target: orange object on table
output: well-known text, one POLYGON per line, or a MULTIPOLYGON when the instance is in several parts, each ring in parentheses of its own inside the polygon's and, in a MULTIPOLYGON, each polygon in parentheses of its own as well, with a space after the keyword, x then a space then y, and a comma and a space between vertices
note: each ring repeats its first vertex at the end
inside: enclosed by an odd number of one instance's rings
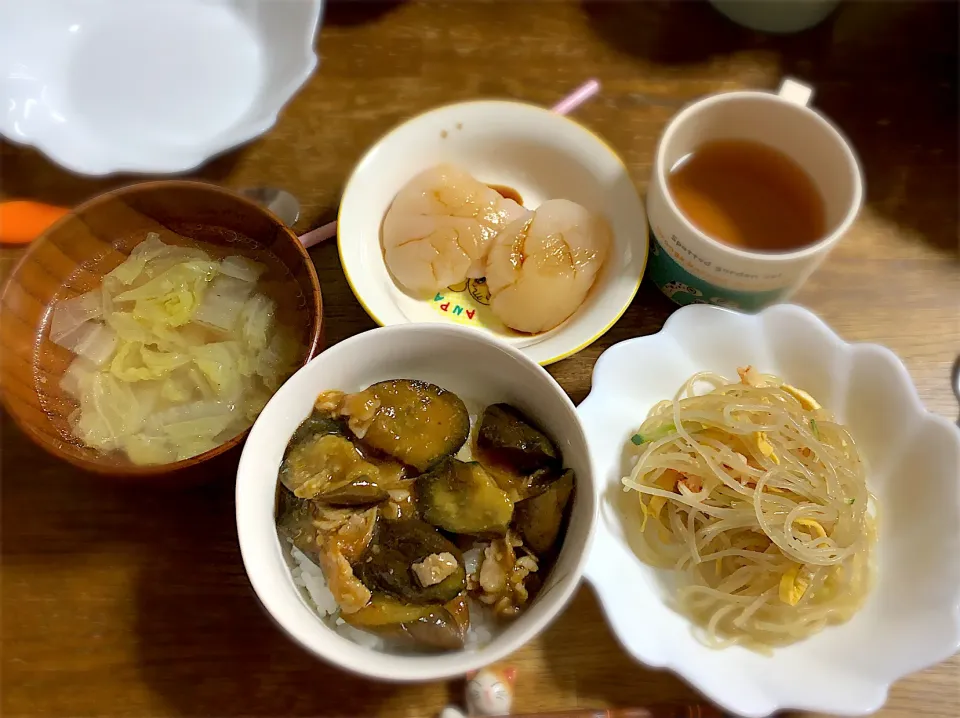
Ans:
POLYGON ((69 212, 68 209, 30 200, 12 200, 0 202, 0 244, 20 244, 29 243, 39 236, 56 221, 69 212))

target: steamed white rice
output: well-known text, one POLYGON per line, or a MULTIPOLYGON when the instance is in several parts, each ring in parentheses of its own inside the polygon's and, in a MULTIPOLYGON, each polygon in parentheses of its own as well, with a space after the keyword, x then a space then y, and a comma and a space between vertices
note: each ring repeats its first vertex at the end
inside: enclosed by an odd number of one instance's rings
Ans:
POLYGON ((290 553, 296 564, 291 570, 292 576, 295 584, 306 589, 311 605, 321 617, 336 614, 339 609, 337 602, 328 588, 321 568, 315 564, 301 551, 296 546, 291 546, 290 553))

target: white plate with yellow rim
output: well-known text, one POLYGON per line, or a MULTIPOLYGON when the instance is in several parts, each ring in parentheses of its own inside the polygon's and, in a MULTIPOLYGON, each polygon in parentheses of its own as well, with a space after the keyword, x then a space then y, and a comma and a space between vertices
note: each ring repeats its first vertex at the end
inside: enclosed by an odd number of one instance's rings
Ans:
POLYGON ((410 119, 381 138, 357 164, 345 188, 338 217, 338 243, 342 267, 353 292, 369 315, 380 325, 420 322, 451 322, 483 330, 516 347, 541 364, 549 364, 576 353, 603 335, 621 316, 635 296, 647 261, 648 231, 644 207, 622 160, 603 140, 583 126, 548 109, 513 101, 475 101, 443 106, 410 119), (426 298, 413 298, 395 283, 384 262, 380 238, 381 221, 398 191, 418 173, 442 163, 458 164, 484 183, 514 191, 527 209, 536 209, 544 200, 560 198, 575 201, 605 217, 613 229, 614 244, 586 300, 570 318, 554 329, 537 335, 520 334, 505 327, 489 310, 489 297, 482 280, 472 280, 426 298))

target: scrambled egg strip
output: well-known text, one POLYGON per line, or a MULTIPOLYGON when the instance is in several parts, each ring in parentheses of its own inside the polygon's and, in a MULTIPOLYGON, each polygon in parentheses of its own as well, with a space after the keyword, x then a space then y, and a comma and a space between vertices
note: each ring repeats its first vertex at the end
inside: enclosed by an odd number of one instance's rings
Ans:
POLYGON ((789 394, 798 400, 801 405, 805 410, 814 411, 821 409, 821 405, 808 393, 800 389, 787 384, 782 384, 781 388, 789 394))
MULTIPOLYGON (((651 495, 649 502, 645 505, 641 500, 641 510, 643 514, 643 521, 641 527, 641 531, 645 530, 649 517, 652 516, 656 519, 659 519, 661 513, 668 500, 666 497, 658 495, 651 495)), ((682 477, 675 471, 671 470, 667 470, 654 482, 654 486, 669 491, 675 491, 677 482, 682 477)))
POLYGON ((810 528, 815 532, 818 537, 825 538, 827 537, 827 532, 819 522, 813 519, 801 518, 803 519, 797 519, 794 523, 800 526, 810 528))
POLYGON ((767 438, 766 432, 762 431, 754 432, 754 440, 759 451, 765 456, 771 459, 775 464, 780 465, 780 459, 776 454, 773 446, 767 438))
POLYGON ((781 578, 779 586, 779 597, 781 601, 789 605, 794 606, 800 601, 810 584, 810 576, 804 569, 804 565, 797 564, 785 573, 781 578))

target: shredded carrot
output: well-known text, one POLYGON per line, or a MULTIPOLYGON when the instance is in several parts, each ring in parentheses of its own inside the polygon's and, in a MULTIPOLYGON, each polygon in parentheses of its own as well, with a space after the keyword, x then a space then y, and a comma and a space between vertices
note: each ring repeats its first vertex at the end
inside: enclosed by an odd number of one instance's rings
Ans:
POLYGON ((698 476, 690 477, 685 474, 681 474, 682 477, 678 483, 683 483, 692 493, 699 493, 702 489, 702 481, 698 476))

